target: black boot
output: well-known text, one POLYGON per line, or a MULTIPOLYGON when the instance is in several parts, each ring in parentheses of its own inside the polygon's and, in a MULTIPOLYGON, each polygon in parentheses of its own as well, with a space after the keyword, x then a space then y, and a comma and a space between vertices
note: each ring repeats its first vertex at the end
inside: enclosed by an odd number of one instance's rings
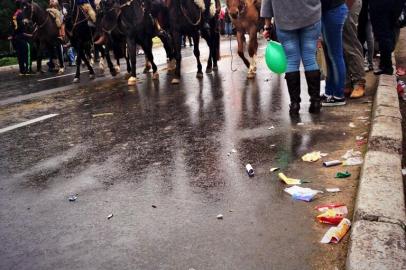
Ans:
POLYGON ((289 93, 291 102, 289 111, 290 115, 297 115, 299 114, 301 98, 300 100, 300 91, 301 93, 300 86, 300 73, 301 72, 298 71, 294 72, 290 72, 285 74, 285 78, 287 83, 289 93))
POLYGON ((321 113, 320 112, 321 107, 320 90, 320 77, 321 75, 319 70, 314 70, 316 71, 306 71, 305 74, 308 87, 308 93, 310 97, 310 101, 311 103, 309 108, 309 112, 315 114, 321 113))

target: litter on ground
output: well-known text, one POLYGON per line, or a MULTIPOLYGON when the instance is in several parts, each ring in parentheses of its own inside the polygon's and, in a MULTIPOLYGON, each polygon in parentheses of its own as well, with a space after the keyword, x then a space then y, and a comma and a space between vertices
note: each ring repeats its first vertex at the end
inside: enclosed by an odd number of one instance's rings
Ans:
POLYGON ((354 128, 357 126, 352 122, 350 122, 349 125, 350 128, 354 128))
POLYGON ((273 168, 272 169, 271 167, 270 172, 274 172, 279 170, 281 168, 275 167, 273 168))
POLYGON ((402 175, 406 175, 406 168, 405 168, 400 171, 402 171, 402 175))
POLYGON ((270 130, 276 128, 273 126, 271 126, 267 129, 270 130))
POLYGON ((348 231, 351 225, 351 221, 346 218, 343 218, 341 222, 339 223, 337 227, 332 227, 327 231, 323 237, 320 242, 325 244, 330 243, 338 243, 345 235, 348 231))
POLYGON ((113 214, 109 214, 107 217, 108 220, 112 218, 113 216, 113 214))
POLYGON ((354 157, 359 157, 361 156, 361 152, 359 151, 355 151, 352 149, 348 150, 342 157, 344 159, 348 159, 354 157))
POLYGON ((68 198, 69 202, 70 200, 71 202, 76 201, 77 197, 76 195, 70 195, 68 198))
POLYGON ((291 186, 293 187, 286 188, 283 190, 292 196, 294 200, 301 200, 309 202, 313 199, 315 195, 319 193, 323 193, 322 191, 318 190, 314 190, 310 188, 305 188, 297 186, 291 186))
POLYGON ((326 188, 326 191, 332 193, 340 192, 341 191, 340 188, 326 188))
POLYGON ((328 167, 336 166, 341 164, 343 163, 339 160, 333 160, 329 161, 323 162, 323 166, 328 167))
POLYGON ((254 176, 254 171, 252 166, 250 165, 252 164, 247 164, 246 166, 246 170, 247 174, 251 177, 254 176))
POLYGON ((306 162, 314 162, 320 159, 321 159, 321 152, 319 151, 313 151, 315 152, 308 153, 302 156, 302 160, 306 162))
POLYGON ((316 210, 317 210, 322 213, 316 217, 319 222, 327 224, 337 225, 341 222, 343 218, 345 218, 348 213, 348 211, 347 207, 343 204, 326 204, 328 205, 324 205, 316 206, 316 210))
POLYGON ((98 114, 93 114, 92 117, 95 118, 95 117, 110 116, 114 114, 112 113, 102 113, 98 114))
POLYGON ((217 219, 223 219, 223 215, 222 214, 218 214, 217 217, 217 219))
POLYGON ((284 173, 279 173, 278 175, 280 179, 288 185, 299 185, 303 182, 299 179, 296 179, 290 178, 283 174, 284 173))
POLYGON ((350 174, 347 170, 346 172, 337 172, 335 178, 346 178, 351 176, 351 172, 350 174))
POLYGON ((345 161, 343 163, 344 166, 355 166, 363 164, 363 159, 360 157, 351 157, 353 158, 349 158, 345 161))

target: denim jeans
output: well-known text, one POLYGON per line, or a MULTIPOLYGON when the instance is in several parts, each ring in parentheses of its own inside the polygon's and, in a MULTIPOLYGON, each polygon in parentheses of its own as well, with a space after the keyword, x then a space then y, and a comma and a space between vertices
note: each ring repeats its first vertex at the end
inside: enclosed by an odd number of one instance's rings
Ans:
POLYGON ((334 96, 338 98, 344 98, 344 88, 346 77, 346 71, 343 52, 343 41, 342 36, 344 24, 348 13, 348 9, 346 4, 343 4, 335 8, 322 12, 322 32, 327 54, 326 60, 327 62, 328 72, 326 82, 325 95, 334 96))
POLYGON ((287 59, 287 68, 286 73, 292 72, 299 71, 300 63, 302 60, 304 67, 305 71, 310 71, 319 70, 318 63, 317 65, 316 59, 317 41, 320 35, 321 31, 321 23, 320 21, 314 24, 300 29, 294 30, 285 30, 279 29, 276 24, 277 35, 285 51, 287 59))
POLYGON ((232 23, 230 22, 225 22, 225 34, 230 35, 232 35, 232 23))

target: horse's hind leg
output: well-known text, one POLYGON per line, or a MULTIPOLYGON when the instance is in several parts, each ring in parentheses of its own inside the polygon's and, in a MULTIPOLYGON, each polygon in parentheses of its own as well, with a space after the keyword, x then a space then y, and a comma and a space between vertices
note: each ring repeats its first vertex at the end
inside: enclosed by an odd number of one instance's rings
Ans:
POLYGON ((244 51, 244 46, 245 40, 244 33, 238 31, 237 34, 238 52, 238 54, 243 61, 247 68, 249 68, 250 64, 246 57, 245 58, 244 51))
POLYGON ((93 68, 89 62, 88 58, 87 58, 85 53, 84 53, 82 49, 80 52, 82 60, 83 60, 89 71, 89 77, 90 79, 94 79, 95 77, 95 73, 93 68))
POLYGON ((180 82, 181 62, 181 48, 180 33, 176 32, 173 32, 172 35, 172 42, 174 45, 174 49, 176 62, 176 66, 175 70, 174 77, 171 82, 171 84, 179 84, 180 82))
POLYGON ((80 48, 76 48, 76 47, 74 48, 77 53, 76 62, 76 72, 75 76, 73 80, 73 83, 79 83, 80 81, 80 72, 81 60, 82 56, 81 58, 81 53, 79 52, 81 52, 80 48))
POLYGON ((198 33, 194 33, 192 37, 193 39, 194 46, 194 50, 193 51, 196 58, 197 64, 197 72, 196 77, 199 78, 203 78, 202 65, 200 61, 199 41, 199 35, 198 33))
POLYGON ((149 40, 146 40, 143 48, 145 53, 146 59, 152 66, 153 72, 153 76, 151 77, 155 80, 159 79, 159 75, 157 71, 157 67, 155 63, 154 63, 152 51, 152 40, 148 39, 149 40))
POLYGON ((59 67, 58 74, 60 74, 64 73, 64 67, 63 52, 63 48, 62 44, 58 43, 57 46, 57 54, 59 63, 59 67))
POLYGON ((248 72, 247 78, 251 79, 255 77, 257 68, 256 63, 256 55, 258 46, 256 27, 253 27, 250 32, 250 38, 248 46, 248 52, 251 59, 251 60, 248 72))
POLYGON ((172 45, 171 38, 166 31, 160 31, 158 35, 158 36, 162 42, 166 53, 167 59, 167 69, 168 71, 172 71, 175 67, 174 58, 174 54, 172 45))
POLYGON ((137 80, 136 77, 136 43, 131 38, 127 38, 127 42, 129 57, 130 57, 131 69, 130 76, 128 80, 128 85, 136 85, 137 80))

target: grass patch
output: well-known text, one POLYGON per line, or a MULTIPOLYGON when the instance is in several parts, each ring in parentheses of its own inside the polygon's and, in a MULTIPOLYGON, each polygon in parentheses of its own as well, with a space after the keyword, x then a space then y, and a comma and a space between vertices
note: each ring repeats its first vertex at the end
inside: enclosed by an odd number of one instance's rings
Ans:
POLYGON ((0 58, 0 67, 14 65, 18 63, 17 58, 15 57, 3 57, 5 58, 0 58))

